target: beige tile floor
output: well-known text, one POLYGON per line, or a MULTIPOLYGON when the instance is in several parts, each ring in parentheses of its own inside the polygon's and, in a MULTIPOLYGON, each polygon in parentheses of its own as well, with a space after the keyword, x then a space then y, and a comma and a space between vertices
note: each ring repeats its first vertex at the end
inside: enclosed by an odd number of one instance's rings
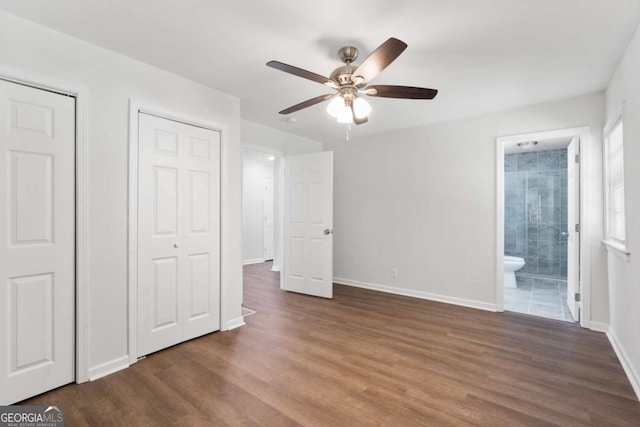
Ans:
POLYGON ((567 296, 567 284, 566 280, 554 279, 536 276, 520 274, 516 274, 517 288, 505 288, 504 297, 504 309, 510 311, 533 315, 565 321, 574 322, 569 310, 566 302, 567 296))

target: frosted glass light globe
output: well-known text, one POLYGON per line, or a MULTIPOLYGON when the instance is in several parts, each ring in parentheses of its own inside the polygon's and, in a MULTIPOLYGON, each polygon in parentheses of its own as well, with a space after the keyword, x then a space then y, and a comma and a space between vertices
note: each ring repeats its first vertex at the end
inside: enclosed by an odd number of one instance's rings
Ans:
POLYGON ((338 117, 338 123, 352 123, 353 121, 353 115, 351 109, 345 105, 340 113, 338 117))
POLYGON ((343 98, 340 96, 335 96, 330 102, 327 107, 327 113, 336 118, 338 118, 345 107, 345 103, 343 98))
POLYGON ((359 119, 362 119, 368 116, 371 111, 371 108, 369 104, 362 98, 357 97, 354 101, 353 104, 354 112, 355 116, 359 119))

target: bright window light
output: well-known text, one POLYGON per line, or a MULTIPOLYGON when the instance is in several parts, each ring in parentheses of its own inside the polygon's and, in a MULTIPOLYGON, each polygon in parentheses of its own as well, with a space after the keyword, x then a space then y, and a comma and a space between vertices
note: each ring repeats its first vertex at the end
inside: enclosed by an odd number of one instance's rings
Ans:
POLYGON ((625 198, 624 175, 623 138, 623 123, 621 117, 613 126, 605 131, 604 151, 605 163, 605 199, 606 208, 605 212, 606 224, 606 238, 609 240, 624 246, 626 238, 625 221, 625 198))

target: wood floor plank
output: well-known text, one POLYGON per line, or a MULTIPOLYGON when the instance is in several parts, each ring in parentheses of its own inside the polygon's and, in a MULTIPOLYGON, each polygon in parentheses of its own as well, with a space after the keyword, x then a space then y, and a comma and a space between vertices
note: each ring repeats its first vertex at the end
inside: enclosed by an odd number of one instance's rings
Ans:
POLYGON ((245 266, 244 305, 257 313, 245 318, 247 325, 233 331, 211 334, 150 355, 128 369, 90 383, 66 386, 23 402, 27 404, 54 404, 64 406, 68 426, 175 425, 351 426, 370 425, 409 426, 434 425, 440 426, 591 425, 640 426, 640 405, 605 335, 587 330, 574 324, 514 313, 493 313, 344 286, 334 285, 333 301, 280 291, 278 273, 270 271, 270 263, 245 266))

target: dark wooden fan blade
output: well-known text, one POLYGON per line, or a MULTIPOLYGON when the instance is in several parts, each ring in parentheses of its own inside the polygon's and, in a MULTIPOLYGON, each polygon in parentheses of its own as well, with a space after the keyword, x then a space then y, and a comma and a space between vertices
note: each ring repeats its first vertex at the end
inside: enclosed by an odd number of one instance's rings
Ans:
POLYGON ((352 76, 352 82, 357 85, 369 82, 374 78, 400 55, 406 48, 407 44, 395 38, 389 38, 365 59, 355 71, 352 76))
POLYGON ((337 88, 338 86, 335 82, 328 78, 312 72, 293 66, 277 61, 269 61, 266 65, 272 68, 310 80, 322 84, 326 85, 333 88, 337 88))
POLYGON ((413 99, 433 99, 437 95, 438 91, 434 89, 404 86, 382 85, 372 85, 367 87, 364 91, 367 95, 377 97, 413 99))
POLYGON ((363 124, 367 122, 368 122, 368 118, 366 117, 358 119, 360 118, 357 118, 352 104, 351 107, 353 122, 357 125, 363 124))
POLYGON ((279 112, 279 114, 289 114, 322 102, 327 100, 335 96, 335 94, 325 94, 327 95, 322 95, 308 100, 295 105, 279 112))

